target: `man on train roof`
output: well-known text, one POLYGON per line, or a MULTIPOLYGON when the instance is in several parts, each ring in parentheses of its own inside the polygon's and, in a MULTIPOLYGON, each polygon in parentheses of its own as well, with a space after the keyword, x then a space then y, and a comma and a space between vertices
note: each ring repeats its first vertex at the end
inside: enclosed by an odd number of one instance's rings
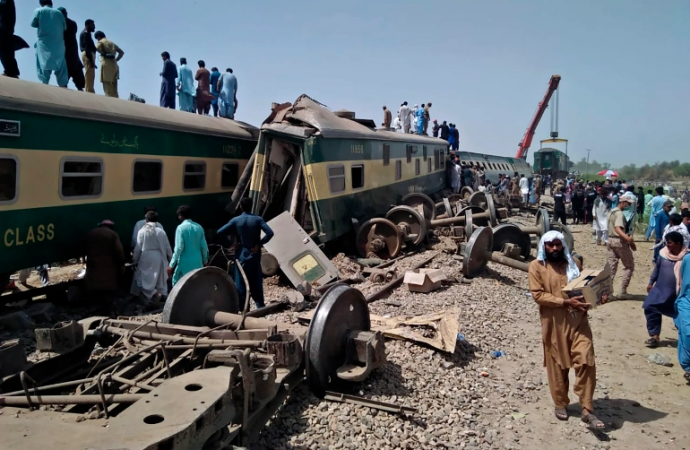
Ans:
POLYGON ((15 56, 16 47, 14 42, 15 38, 14 34, 16 22, 16 10, 14 0, 3 0, 0 4, 0 61, 3 65, 4 71, 3 75, 9 77, 18 78, 20 73, 15 56))
POLYGON ((440 128, 440 138, 445 140, 448 141, 449 139, 449 127, 447 123, 447 121, 443 121, 439 128, 440 128))
POLYGON ((79 46, 77 42, 77 38, 78 28, 77 23, 73 20, 69 19, 67 10, 63 7, 57 8, 64 16, 66 23, 66 29, 64 33, 65 53, 66 66, 67 66, 68 79, 71 79, 78 91, 83 91, 85 86, 85 79, 83 71, 83 65, 80 59, 79 52, 79 46))
POLYGON ((65 52, 64 33, 66 29, 66 23, 63 14, 53 8, 53 4, 51 0, 40 0, 39 3, 41 7, 35 10, 31 25, 32 27, 37 29, 37 34, 38 38, 35 45, 37 74, 40 81, 45 84, 49 84, 51 75, 54 71, 59 86, 67 88, 68 78, 67 66, 65 59, 65 52))
POLYGON ((382 125, 383 128, 387 130, 390 129, 392 120, 392 114, 390 110, 384 104, 383 108, 384 114, 382 125))

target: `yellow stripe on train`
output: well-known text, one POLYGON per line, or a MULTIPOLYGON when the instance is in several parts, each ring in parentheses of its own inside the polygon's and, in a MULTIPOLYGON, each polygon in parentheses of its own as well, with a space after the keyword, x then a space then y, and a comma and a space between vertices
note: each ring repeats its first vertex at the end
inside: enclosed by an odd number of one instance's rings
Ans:
POLYGON ((0 157, 14 157, 18 162, 18 185, 16 202, 0 206, 0 211, 20 210, 25 209, 134 200, 165 197, 233 192, 234 187, 221 187, 223 164, 237 164, 237 174, 243 173, 247 160, 194 157, 188 156, 169 156, 88 152, 81 152, 11 149, 0 149, 0 157), (61 180, 64 161, 100 161, 102 165, 103 183, 100 195, 87 198, 79 198, 61 197, 61 180), (139 161, 158 162, 162 163, 162 186, 154 192, 137 194, 133 192, 133 177, 134 163, 139 161), (186 190, 182 187, 187 163, 203 163, 205 167, 205 182, 203 189, 186 190))

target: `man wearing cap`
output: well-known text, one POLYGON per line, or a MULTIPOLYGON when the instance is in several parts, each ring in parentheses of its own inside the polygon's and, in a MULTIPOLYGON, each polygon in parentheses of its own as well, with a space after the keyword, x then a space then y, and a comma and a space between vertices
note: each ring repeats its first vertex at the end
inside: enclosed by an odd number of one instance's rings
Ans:
POLYGON ((618 206, 611 209, 608 220, 608 241, 607 246, 608 250, 607 261, 611 270, 611 276, 612 282, 615 277, 618 268, 619 260, 623 265, 623 269, 620 294, 617 298, 622 299, 629 297, 627 290, 631 280, 634 270, 634 257, 632 251, 636 251, 636 246, 633 237, 627 234, 628 226, 624 213, 625 208, 632 206, 632 200, 627 196, 622 196, 619 200, 618 206))
POLYGON ((115 299, 118 287, 120 274, 124 272, 125 254, 119 236, 114 230, 114 223, 109 220, 103 220, 98 226, 87 233, 81 243, 81 254, 86 256, 86 271, 84 279, 84 288, 90 293, 97 293, 90 297, 103 299, 106 306, 115 299))
POLYGON ((653 260, 655 263, 659 255, 660 248, 659 244, 662 242, 664 230, 669 224, 670 217, 670 213, 674 206, 673 202, 669 200, 664 202, 661 211, 657 215, 655 219, 655 245, 654 256, 653 260))
POLYGON ((436 119, 433 120, 433 124, 432 133, 433 137, 438 137, 439 133, 440 127, 436 119))
MULTIPOLYGON (((555 417, 563 421, 568 420, 569 390, 569 372, 571 367, 575 372, 574 392, 579 398, 582 409, 582 421, 592 428, 604 428, 605 424, 593 414, 593 399, 596 383, 596 372, 592 333, 588 320, 587 310, 590 306, 581 295, 570 298, 562 289, 571 281, 579 277, 581 268, 571 255, 563 234, 556 231, 551 231, 543 235, 539 243, 537 259, 530 263, 528 275, 529 289, 533 299, 538 304, 541 324, 544 358, 543 362, 547 373, 548 384, 555 407, 555 417)), ((601 302, 605 302, 609 299, 604 295, 601 302)))

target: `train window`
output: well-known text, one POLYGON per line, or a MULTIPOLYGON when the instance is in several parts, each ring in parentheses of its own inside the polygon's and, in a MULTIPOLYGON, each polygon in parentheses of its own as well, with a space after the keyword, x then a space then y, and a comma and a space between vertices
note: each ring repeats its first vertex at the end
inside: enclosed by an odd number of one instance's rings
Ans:
POLYGON ((102 194, 103 184, 103 164, 102 160, 90 158, 72 158, 61 161, 61 175, 60 194, 61 198, 93 198, 98 197, 102 194))
POLYGON ((435 165, 437 169, 440 168, 444 167, 445 165, 446 152, 442 149, 440 149, 438 150, 439 158, 435 165))
POLYGON ((161 161, 137 161, 135 160, 133 164, 132 185, 132 194, 159 193, 162 189, 162 181, 163 165, 161 161))
POLYGON ((387 167, 390 163, 390 145, 386 144, 383 144, 383 156, 382 154, 383 160, 383 165, 387 167))
POLYGON ((420 160, 419 158, 415 158, 415 175, 419 175, 420 173, 420 160))
POLYGON ((344 191, 346 187, 345 180, 345 170, 343 165, 339 165, 335 166, 328 166, 328 173, 329 185, 331 193, 335 193, 344 191))
POLYGON ((425 162, 427 159, 427 147, 425 146, 423 146, 423 158, 425 162))
MULTIPOLYGON (((434 149, 434 165, 435 169, 438 169, 440 166, 441 155, 441 151, 438 149, 434 149)), ((431 163, 428 164, 431 166, 431 163)))
POLYGON ((432 160, 433 159, 429 158, 427 160, 428 171, 429 173, 432 172, 432 160))
POLYGON ((351 181, 352 189, 359 189, 364 187, 364 165, 362 164, 351 165, 351 181))
POLYGON ((2 156, 0 159, 0 204, 6 204, 15 201, 17 197, 18 179, 18 162, 15 157, 7 156, 2 156))
POLYGON ((236 186, 238 182, 239 176, 239 165, 235 163, 224 163, 222 167, 221 182, 221 188, 232 188, 236 186))
POLYGON ((187 191, 192 190, 202 190, 205 188, 206 172, 206 163, 203 161, 186 161, 184 167, 183 186, 183 190, 187 191))
POLYGON ((395 170, 395 180, 399 180, 402 178, 402 174, 401 161, 399 160, 396 161, 395 170))

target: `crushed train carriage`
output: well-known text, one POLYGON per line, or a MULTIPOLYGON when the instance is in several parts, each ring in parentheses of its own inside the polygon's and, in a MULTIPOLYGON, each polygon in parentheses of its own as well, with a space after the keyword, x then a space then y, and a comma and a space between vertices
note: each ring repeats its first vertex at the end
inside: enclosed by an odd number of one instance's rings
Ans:
MULTIPOLYGON (((302 95, 294 103, 274 104, 272 113, 263 123, 252 167, 250 194, 254 201, 254 212, 270 219, 287 210, 319 244, 335 240, 356 228, 356 224, 383 215, 409 193, 435 194, 447 187, 446 167, 448 154, 447 141, 436 138, 374 129, 373 121, 356 118, 354 113, 347 111, 334 112, 306 95, 302 95)), ((517 159, 467 152, 458 152, 461 160, 483 166, 488 180, 497 184, 499 173, 530 173, 528 163, 517 159)))
POLYGON ((62 261, 78 256, 77 245, 81 237, 103 219, 113 220, 124 245, 129 246, 133 224, 142 218, 144 206, 153 205, 158 209, 160 221, 172 238, 177 224, 176 209, 180 204, 191 204, 197 221, 210 228, 221 225, 227 218, 222 213, 256 144, 259 132, 255 127, 235 121, 204 116, 8 78, 0 76, 0 249, 0 275, 5 279, 14 271, 44 263, 62 261))
POLYGON ((444 174, 446 142, 436 138, 376 130, 363 124, 369 121, 355 119, 352 112, 335 113, 303 94, 295 103, 276 105, 271 115, 262 126, 251 178, 250 195, 254 201, 254 212, 269 219, 285 211, 290 212, 315 241, 322 243, 334 240, 353 230, 353 220, 361 222, 373 217, 382 215, 408 193, 418 192, 430 194, 440 191, 444 186, 444 174))

